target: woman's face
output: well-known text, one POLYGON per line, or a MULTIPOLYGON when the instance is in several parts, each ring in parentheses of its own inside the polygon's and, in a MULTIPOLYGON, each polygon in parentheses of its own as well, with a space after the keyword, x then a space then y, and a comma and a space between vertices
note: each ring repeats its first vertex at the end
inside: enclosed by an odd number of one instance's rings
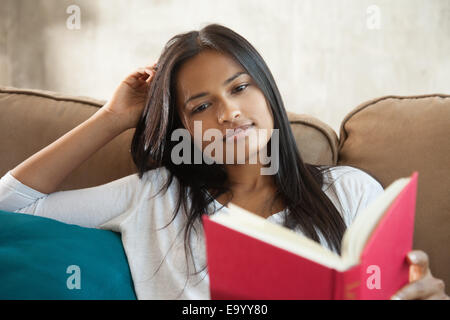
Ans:
MULTIPOLYGON (((252 156, 257 155, 260 150, 265 147, 271 136, 273 127, 273 116, 265 97, 254 81, 241 65, 228 56, 213 50, 204 50, 186 62, 180 67, 176 80, 177 111, 184 126, 194 139, 194 143, 204 151, 206 146, 212 141, 202 138, 208 129, 217 129, 221 132, 220 140, 214 141, 214 145, 222 144, 223 152, 221 160, 225 163, 229 163, 230 159, 224 156, 234 146, 234 154, 233 163, 245 160, 252 156), (223 140, 226 135, 232 133, 234 129, 244 125, 251 125, 239 139, 235 137, 223 140), (194 134, 194 121, 201 124, 201 141, 194 134), (237 144, 245 144, 245 154, 239 151, 237 144)), ((220 158, 220 154, 212 152, 212 156, 216 159, 220 158)))

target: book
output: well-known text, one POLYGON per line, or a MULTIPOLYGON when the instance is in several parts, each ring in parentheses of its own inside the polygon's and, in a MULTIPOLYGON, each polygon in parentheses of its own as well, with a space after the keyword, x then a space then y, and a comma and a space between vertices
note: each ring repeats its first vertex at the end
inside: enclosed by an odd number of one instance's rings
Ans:
POLYGON ((411 176, 398 179, 391 184, 374 200, 360 212, 345 232, 341 244, 341 254, 339 255, 318 243, 281 225, 271 222, 232 203, 228 203, 229 213, 202 215, 210 286, 210 295, 212 300, 377 300, 388 299, 409 281, 409 264, 406 258, 407 253, 412 250, 418 174, 415 170, 411 176))

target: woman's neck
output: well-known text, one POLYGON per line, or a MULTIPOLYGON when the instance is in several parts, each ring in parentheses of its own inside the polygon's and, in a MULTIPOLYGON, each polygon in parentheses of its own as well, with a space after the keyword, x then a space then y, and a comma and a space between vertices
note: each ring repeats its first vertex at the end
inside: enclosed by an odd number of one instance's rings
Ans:
POLYGON ((228 165, 225 167, 228 175, 230 185, 232 189, 237 191, 244 192, 257 192, 268 188, 273 185, 273 176, 263 175, 261 173, 261 169, 263 166, 259 163, 255 164, 238 164, 228 165))
POLYGON ((216 198, 219 203, 226 206, 230 201, 239 206, 265 218, 286 208, 281 198, 274 202, 277 189, 275 182, 274 177, 269 175, 261 175, 260 170, 263 165, 253 164, 243 164, 241 165, 235 165, 226 167, 230 183, 230 187, 233 195, 232 199, 230 194, 223 194, 216 198))

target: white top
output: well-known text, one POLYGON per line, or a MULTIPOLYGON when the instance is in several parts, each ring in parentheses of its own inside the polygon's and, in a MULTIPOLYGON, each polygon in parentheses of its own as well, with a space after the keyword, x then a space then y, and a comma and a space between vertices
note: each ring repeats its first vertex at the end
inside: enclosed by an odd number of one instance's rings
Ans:
MULTIPOLYGON (((176 177, 166 193, 162 192, 157 197, 147 199, 158 191, 170 172, 164 167, 145 172, 141 181, 136 173, 99 186, 75 190, 60 191, 49 194, 44 194, 25 185, 13 177, 9 170, 0 180, 0 210, 32 214, 54 219, 62 222, 81 226, 111 230, 121 233, 123 245, 128 259, 137 299, 210 299, 209 286, 209 279, 206 269, 198 275, 190 276, 186 288, 186 260, 184 246, 184 225, 187 218, 181 211, 172 222, 164 229, 171 219, 178 193, 176 177), (164 262, 160 265, 166 255, 164 262)), ((365 172, 349 166, 341 166, 330 171, 333 179, 337 179, 335 184, 337 195, 344 207, 339 206, 334 194, 325 183, 323 190, 341 213, 347 226, 351 224, 356 215, 384 191, 378 182, 365 172)), ((200 222, 196 222, 195 227, 192 232, 192 247, 197 271, 206 264, 206 253, 203 238, 203 229, 200 222)), ((222 205, 214 200, 215 210, 212 205, 208 210, 227 213, 228 207, 218 210, 222 205)), ((266 218, 275 223, 280 223, 283 211, 266 218)), ((195 269, 189 254, 190 272, 195 269)), ((322 237, 321 244, 329 248, 322 237)))

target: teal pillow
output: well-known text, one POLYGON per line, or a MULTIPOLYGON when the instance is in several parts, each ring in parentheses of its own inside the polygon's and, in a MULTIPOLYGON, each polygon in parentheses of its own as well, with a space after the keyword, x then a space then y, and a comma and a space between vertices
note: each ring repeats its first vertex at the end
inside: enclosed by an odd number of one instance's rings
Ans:
POLYGON ((136 299, 132 280, 126 256, 122 244, 120 234, 106 230, 87 228, 60 222, 52 219, 25 214, 5 211, 0 211, 0 299, 26 299, 85 300, 89 299, 108 300, 131 300, 136 299))

